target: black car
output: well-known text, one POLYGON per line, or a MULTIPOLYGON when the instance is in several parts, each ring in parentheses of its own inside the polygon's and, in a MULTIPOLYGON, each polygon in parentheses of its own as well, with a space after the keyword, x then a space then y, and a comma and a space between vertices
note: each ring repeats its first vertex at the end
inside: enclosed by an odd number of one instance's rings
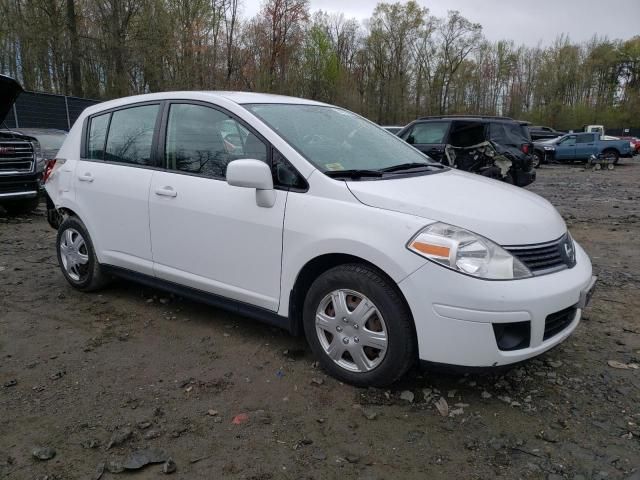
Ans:
POLYGON ((556 138, 565 135, 565 132, 558 131, 550 127, 542 126, 535 126, 529 125, 528 127, 530 134, 532 141, 551 139, 556 138))
MULTIPOLYGON (((42 162, 38 162, 38 145, 33 138, 8 129, 2 129, 0 133, 0 206, 4 207, 10 214, 20 214, 29 212, 38 206, 43 166, 42 162)), ((0 75, 0 124, 4 124, 5 117, 12 111, 13 104, 23 90, 19 83, 10 77, 0 75)))
POLYGON ((536 174, 532 160, 533 146, 526 122, 517 121, 507 117, 475 116, 432 116, 421 118, 407 125, 398 135, 413 146, 441 163, 463 170, 476 173, 520 186, 527 186, 535 180, 536 174))

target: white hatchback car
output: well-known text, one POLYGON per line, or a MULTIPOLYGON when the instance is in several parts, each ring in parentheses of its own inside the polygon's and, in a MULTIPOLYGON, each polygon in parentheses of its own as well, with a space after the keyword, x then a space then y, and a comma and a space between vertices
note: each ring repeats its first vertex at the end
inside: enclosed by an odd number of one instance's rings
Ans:
POLYGON ((46 189, 62 220, 58 228, 57 251, 62 272, 70 284, 80 290, 94 290, 114 275, 136 280, 304 334, 322 366, 334 376, 355 385, 386 385, 401 377, 416 360, 459 366, 495 366, 513 363, 538 355, 563 341, 575 329, 595 283, 589 258, 571 237, 560 215, 546 200, 521 188, 444 167, 378 126, 342 108, 296 98, 240 92, 176 92, 145 95, 110 101, 88 108, 75 123, 56 160, 46 167, 46 189))

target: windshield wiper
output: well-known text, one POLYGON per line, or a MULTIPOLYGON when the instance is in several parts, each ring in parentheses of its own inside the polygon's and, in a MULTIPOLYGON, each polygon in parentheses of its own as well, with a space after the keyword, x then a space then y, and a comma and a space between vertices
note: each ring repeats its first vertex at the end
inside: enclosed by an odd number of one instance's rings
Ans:
POLYGON ((381 169, 380 171, 386 173, 391 172, 395 172, 405 170, 409 170, 419 168, 431 168, 431 167, 439 169, 443 168, 443 165, 439 164, 435 164, 416 162, 411 162, 409 163, 405 163, 396 165, 381 169))
POLYGON ((365 177, 382 177, 384 172, 377 170, 355 169, 348 169, 344 170, 331 170, 323 172, 328 176, 332 178, 340 178, 345 177, 349 178, 354 179, 365 177))

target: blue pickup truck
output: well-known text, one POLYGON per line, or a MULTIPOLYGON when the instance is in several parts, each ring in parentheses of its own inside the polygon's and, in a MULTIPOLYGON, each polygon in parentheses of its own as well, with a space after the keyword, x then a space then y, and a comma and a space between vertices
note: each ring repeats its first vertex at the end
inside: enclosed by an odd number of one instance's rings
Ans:
POLYGON ((573 133, 562 136, 558 138, 534 142, 534 152, 533 156, 534 166, 551 161, 567 162, 578 161, 585 161, 589 159, 591 155, 596 155, 603 154, 608 161, 615 164, 618 163, 619 158, 628 157, 632 157, 633 153, 629 140, 606 140, 602 139, 600 133, 573 133))

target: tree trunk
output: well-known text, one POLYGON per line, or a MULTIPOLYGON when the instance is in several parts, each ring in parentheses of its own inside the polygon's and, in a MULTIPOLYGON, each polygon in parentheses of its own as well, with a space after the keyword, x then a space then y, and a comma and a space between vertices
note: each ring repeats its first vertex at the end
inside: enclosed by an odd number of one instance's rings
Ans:
POLYGON ((77 96, 83 96, 83 90, 81 72, 81 64, 79 42, 79 38, 77 30, 77 23, 74 0, 66 0, 66 14, 67 26, 69 34, 70 43, 71 83, 71 94, 77 96))

